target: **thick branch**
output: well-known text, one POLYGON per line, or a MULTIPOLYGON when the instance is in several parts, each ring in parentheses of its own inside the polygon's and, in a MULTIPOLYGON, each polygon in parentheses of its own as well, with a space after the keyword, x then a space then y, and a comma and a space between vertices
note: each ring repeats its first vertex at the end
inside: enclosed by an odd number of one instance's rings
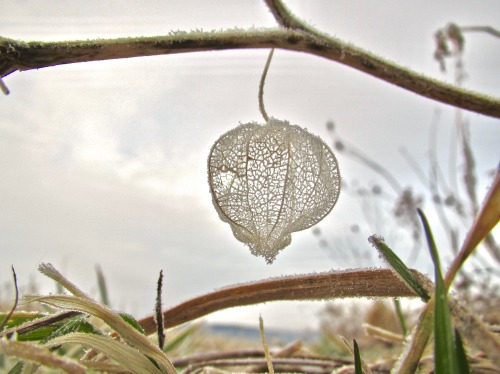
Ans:
MULTIPOLYGON (((321 300, 338 298, 361 297, 418 297, 391 269, 369 269, 350 271, 319 273, 278 278, 229 287, 192 299, 163 312, 165 328, 173 327, 217 311, 233 307, 257 304, 272 301, 295 300, 321 300)), ((148 335, 156 331, 154 317, 150 316, 138 321, 148 335)), ((424 276, 413 270, 415 276, 419 279, 424 276)))
POLYGON ((156 55, 230 49, 275 48, 308 53, 338 62, 428 98, 457 107, 490 116, 500 118, 500 98, 489 97, 434 80, 385 60, 334 38, 301 30, 274 29, 270 30, 261 30, 177 33, 167 36, 60 42, 31 42, 27 43, 4 38, 0 38, 0 78, 17 70, 21 71, 71 63, 156 55))

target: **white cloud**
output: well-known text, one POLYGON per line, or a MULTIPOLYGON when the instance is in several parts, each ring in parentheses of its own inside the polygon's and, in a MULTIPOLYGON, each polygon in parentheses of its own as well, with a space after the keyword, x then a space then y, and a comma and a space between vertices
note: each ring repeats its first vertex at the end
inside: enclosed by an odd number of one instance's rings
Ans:
MULTIPOLYGON (((0 98, 0 245, 1 256, 0 283, 8 279, 8 265, 14 264, 21 279, 25 280, 42 260, 64 265, 71 279, 85 289, 95 287, 94 264, 99 263, 107 275, 112 300, 143 315, 151 310, 157 273, 162 267, 166 274, 166 299, 169 305, 225 285, 285 274, 327 270, 337 266, 309 231, 294 234, 292 245, 280 254, 272 267, 251 256, 248 249, 233 238, 228 225, 220 221, 211 204, 206 178, 206 158, 213 141, 240 122, 261 121, 257 106, 257 87, 267 51, 232 51, 224 52, 144 58, 63 66, 11 74, 5 79, 12 95, 0 98)), ((305 127, 329 141, 323 123, 332 118, 342 135, 388 167, 406 185, 417 180, 399 156, 397 148, 405 144, 425 167, 429 126, 435 104, 357 72, 315 57, 277 50, 266 84, 266 108, 274 115, 305 127)), ((261 25, 274 26, 271 16, 263 4, 222 2, 208 8, 199 8, 199 2, 162 2, 149 7, 133 7, 134 2, 104 2, 96 0, 50 9, 30 0, 21 6, 17 1, 7 1, 9 18, 2 21, 2 36, 49 40, 137 34, 154 35, 178 28, 185 29, 261 25)), ((367 1, 360 12, 353 15, 348 3, 330 6, 291 2, 291 9, 304 8, 304 17, 327 31, 433 75, 440 76, 432 57, 432 32, 452 20, 490 23, 499 19, 500 7, 474 5, 479 16, 472 16, 466 1, 448 8, 428 2, 417 10, 423 23, 414 23, 414 15, 401 8, 391 8, 401 22, 386 25, 381 6, 367 1), (381 15, 374 18, 371 7, 378 7, 381 15)), ((489 92, 497 92, 499 85, 497 70, 498 53, 491 49, 480 59, 476 47, 484 43, 475 36, 471 40, 470 85, 489 92)), ((486 169, 497 164, 499 142, 498 121, 468 114, 480 160, 486 169)), ((321 227, 332 237, 341 236, 355 213, 349 199, 341 194, 338 205, 321 227)), ((346 179, 375 178, 339 154, 340 167, 346 179)), ((453 123, 453 110, 444 108, 440 136, 445 150, 453 123)), ((266 326, 281 322, 280 316, 266 319, 266 326)))

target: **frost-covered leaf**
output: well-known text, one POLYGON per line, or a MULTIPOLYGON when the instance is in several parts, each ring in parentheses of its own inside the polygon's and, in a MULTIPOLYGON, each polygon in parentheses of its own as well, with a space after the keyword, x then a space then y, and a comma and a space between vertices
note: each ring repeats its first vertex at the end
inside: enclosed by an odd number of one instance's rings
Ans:
POLYGON ((268 263, 272 263, 279 251, 291 243, 291 233, 309 228, 323 219, 333 208, 339 196, 341 178, 336 158, 328 146, 318 137, 311 134, 301 127, 282 121, 271 119, 265 126, 255 123, 243 124, 225 134, 216 141, 211 150, 208 161, 209 184, 214 205, 221 219, 230 224, 234 235, 238 240, 249 245, 251 252, 255 255, 264 257, 268 263))

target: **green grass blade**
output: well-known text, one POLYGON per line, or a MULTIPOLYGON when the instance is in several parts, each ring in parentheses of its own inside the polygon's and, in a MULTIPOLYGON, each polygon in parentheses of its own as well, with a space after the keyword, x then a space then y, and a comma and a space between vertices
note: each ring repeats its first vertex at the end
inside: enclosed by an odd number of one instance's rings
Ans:
POLYGON ((139 332, 134 328, 119 315, 108 308, 97 303, 91 299, 79 297, 63 295, 55 296, 26 296, 24 299, 28 302, 40 302, 47 305, 68 310, 77 310, 81 312, 86 313, 101 319, 105 322, 120 335, 123 339, 146 355, 150 357, 157 362, 164 371, 170 373, 176 373, 175 369, 171 363, 161 350, 156 346, 145 336, 139 332))
POLYGON ((354 352, 354 360, 355 370, 355 374, 363 374, 363 372, 360 354, 358 345, 356 341, 357 340, 353 340, 354 352))
POLYGON ((24 365, 24 361, 19 361, 9 370, 8 374, 22 374, 24 365))
POLYGON ((156 373, 160 374, 161 372, 146 356, 136 349, 128 345, 105 336, 101 336, 92 334, 78 333, 73 333, 58 337, 46 343, 49 346, 55 346, 63 344, 78 344, 93 348, 104 353, 117 362, 124 368, 136 373, 156 373))
POLYGON ((177 335, 173 338, 167 339, 167 343, 165 345, 163 349, 164 352, 169 352, 173 350, 179 346, 189 337, 199 329, 199 325, 192 325, 182 331, 177 335))
POLYGON ((109 306, 109 300, 106 282, 104 275, 100 266, 96 264, 96 267, 95 267, 98 285, 99 292, 101 300, 101 303, 107 306, 109 306))
POLYGON ((20 341, 26 342, 33 341, 39 341, 45 339, 55 332, 54 331, 58 328, 55 326, 42 326, 32 331, 18 335, 17 340, 20 341))
MULTIPOLYGON (((35 312, 14 312, 9 318, 7 322, 4 327, 7 329, 15 327, 42 317, 46 316, 46 314, 35 312)), ((4 323, 6 316, 7 318, 7 313, 0 313, 0 323, 4 323)))
POLYGON ((406 284, 410 287, 425 301, 429 300, 430 297, 425 288, 414 276, 409 269, 401 260, 385 243, 382 238, 375 235, 371 235, 368 239, 371 244, 377 249, 380 254, 398 275, 403 279, 406 284))
POLYGON ((43 344, 54 338, 76 332, 93 334, 104 335, 101 331, 95 328, 92 324, 87 321, 86 316, 80 315, 69 319, 63 323, 58 327, 49 335, 39 343, 43 344))
POLYGON ((394 304, 400 325, 401 327, 402 333, 405 337, 407 334, 407 327, 406 322, 401 306, 399 299, 393 299, 394 304))
POLYGON ((438 374, 458 373, 458 366, 456 354, 456 348, 454 338, 450 313, 447 296, 447 291, 442 274, 441 269, 439 256, 429 224, 426 217, 421 210, 417 210, 422 221, 431 256, 434 263, 435 271, 435 299, 434 322, 434 332, 435 338, 434 347, 435 373, 438 374))
POLYGON ((118 315, 126 322, 136 330, 142 334, 142 335, 146 335, 145 331, 144 330, 134 317, 127 313, 121 312, 117 312, 118 315))
POLYGON ((459 369, 459 374, 470 374, 470 368, 465 349, 463 345, 463 342, 459 332, 456 328, 455 330, 455 334, 456 350, 457 361, 459 369))

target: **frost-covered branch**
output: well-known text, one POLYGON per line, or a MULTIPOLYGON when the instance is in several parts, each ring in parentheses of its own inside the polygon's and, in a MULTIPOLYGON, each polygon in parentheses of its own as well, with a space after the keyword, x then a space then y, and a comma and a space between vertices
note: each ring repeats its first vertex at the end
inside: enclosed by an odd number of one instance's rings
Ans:
MULTIPOLYGON (((191 299, 165 311, 163 315, 165 323, 165 328, 170 328, 196 319, 217 311, 233 307, 250 305, 273 301, 294 300, 319 300, 356 297, 417 297, 416 293, 412 290, 391 269, 359 269, 346 271, 307 274, 281 277, 228 287, 191 299)), ((156 331, 154 317, 150 316, 138 321, 148 335, 156 331)), ((423 279, 424 275, 412 269, 413 275, 419 279, 423 279)))
POLYGON ((331 36, 316 31, 290 15, 279 6, 279 2, 267 0, 277 9, 270 7, 281 28, 267 29, 232 30, 204 32, 176 32, 165 36, 52 42, 26 42, 0 37, 0 79, 14 72, 73 63, 135 57, 233 49, 265 49, 274 48, 310 54, 343 64, 425 97, 460 108, 490 116, 500 118, 500 98, 490 97, 435 80, 391 62, 331 36))

